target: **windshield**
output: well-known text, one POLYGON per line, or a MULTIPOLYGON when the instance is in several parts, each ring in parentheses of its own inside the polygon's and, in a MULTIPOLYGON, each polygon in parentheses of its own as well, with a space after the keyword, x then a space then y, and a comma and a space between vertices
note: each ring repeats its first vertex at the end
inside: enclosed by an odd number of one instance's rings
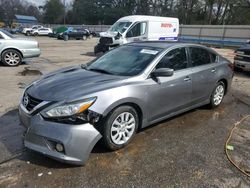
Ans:
POLYGON ((131 22, 116 22, 116 23, 111 26, 111 28, 107 31, 114 32, 118 32, 122 33, 126 31, 126 29, 133 23, 131 22))
POLYGON ((15 38, 12 34, 5 30, 4 29, 0 29, 1 33, 2 32, 6 35, 11 38, 15 38))
POLYGON ((134 76, 142 72, 152 61, 157 55, 157 54, 163 50, 164 49, 151 47, 135 46, 125 45, 127 46, 122 46, 115 49, 95 60, 86 67, 84 68, 87 70, 99 72, 107 74, 110 74, 124 76, 134 76))

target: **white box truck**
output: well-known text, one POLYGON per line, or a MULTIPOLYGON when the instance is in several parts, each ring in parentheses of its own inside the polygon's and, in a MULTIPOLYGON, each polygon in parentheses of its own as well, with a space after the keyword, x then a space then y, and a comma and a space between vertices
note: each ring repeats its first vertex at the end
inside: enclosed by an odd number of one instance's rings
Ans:
POLYGON ((100 33, 100 38, 99 42, 95 47, 94 52, 96 53, 101 52, 105 52, 112 48, 116 47, 120 45, 132 42, 143 41, 154 41, 158 40, 165 41, 177 41, 179 32, 179 18, 164 17, 150 16, 136 15, 132 15, 134 16, 129 16, 123 17, 113 24, 108 31, 100 33))

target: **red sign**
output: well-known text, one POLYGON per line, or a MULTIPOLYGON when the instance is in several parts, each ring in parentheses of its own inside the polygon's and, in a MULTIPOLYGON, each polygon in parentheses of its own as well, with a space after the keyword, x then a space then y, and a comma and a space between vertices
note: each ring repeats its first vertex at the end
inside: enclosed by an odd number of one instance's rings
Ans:
POLYGON ((161 23, 161 27, 166 28, 172 28, 174 26, 170 23, 161 23))

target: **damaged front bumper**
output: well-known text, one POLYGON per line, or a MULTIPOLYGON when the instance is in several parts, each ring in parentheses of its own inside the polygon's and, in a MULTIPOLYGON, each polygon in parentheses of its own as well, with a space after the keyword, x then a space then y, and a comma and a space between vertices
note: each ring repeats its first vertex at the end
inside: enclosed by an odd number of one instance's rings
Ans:
POLYGON ((27 127, 27 131, 25 135, 24 142, 25 147, 38 152, 62 162, 79 165, 83 165, 87 160, 91 151, 97 142, 101 138, 101 134, 96 130, 92 124, 88 123, 77 125, 72 125, 61 123, 49 121, 45 120, 39 113, 33 116, 29 115, 25 110, 25 107, 21 104, 19 107, 19 113, 20 119, 23 125, 27 127))

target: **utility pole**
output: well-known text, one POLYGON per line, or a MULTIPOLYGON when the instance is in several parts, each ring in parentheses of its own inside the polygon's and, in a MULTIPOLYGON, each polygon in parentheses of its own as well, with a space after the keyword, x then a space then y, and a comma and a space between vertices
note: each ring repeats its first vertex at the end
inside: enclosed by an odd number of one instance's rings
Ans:
POLYGON ((63 0, 64 10, 64 26, 66 23, 66 5, 65 0, 63 0))

